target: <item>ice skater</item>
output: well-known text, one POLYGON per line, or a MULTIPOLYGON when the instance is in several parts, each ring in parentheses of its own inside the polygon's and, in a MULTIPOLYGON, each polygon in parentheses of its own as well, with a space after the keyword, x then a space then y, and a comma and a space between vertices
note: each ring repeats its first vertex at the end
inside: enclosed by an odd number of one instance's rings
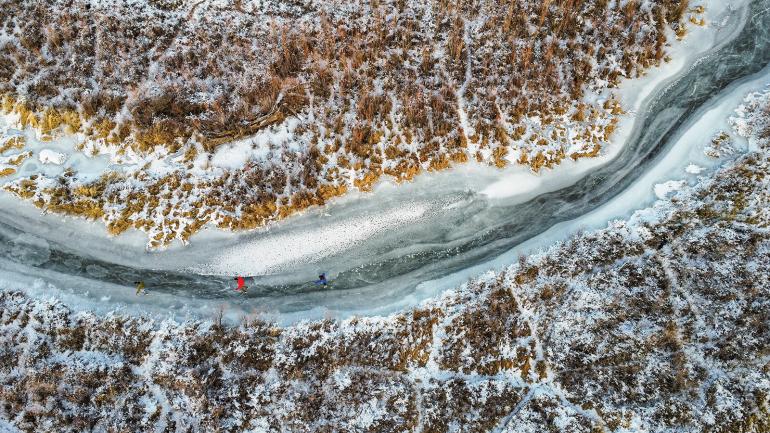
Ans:
POLYGON ((137 281, 135 282, 134 282, 136 289, 136 294, 137 296, 142 294, 146 295, 147 293, 145 289, 145 285, 143 281, 137 281))
POLYGON ((328 281, 325 273, 323 273, 318 276, 319 279, 314 282, 317 285, 321 285, 325 287, 328 285, 328 281))
POLYGON ((233 279, 237 281, 237 286, 235 290, 240 293, 246 293, 247 287, 245 284, 245 278, 241 276, 237 276, 237 277, 233 279))

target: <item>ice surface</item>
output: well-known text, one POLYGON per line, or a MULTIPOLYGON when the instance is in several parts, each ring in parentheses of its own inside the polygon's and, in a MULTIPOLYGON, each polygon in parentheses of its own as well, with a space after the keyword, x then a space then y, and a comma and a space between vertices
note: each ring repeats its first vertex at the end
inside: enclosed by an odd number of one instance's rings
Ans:
POLYGON ((313 261, 333 254, 341 250, 355 248, 363 241, 378 233, 400 227, 425 215, 427 209, 425 205, 420 203, 412 203, 391 213, 349 218, 316 228, 305 229, 277 235, 273 235, 268 232, 265 236, 255 238, 240 245, 233 247, 215 256, 211 263, 211 268, 203 270, 213 273, 232 275, 262 275, 279 267, 285 268, 295 264, 299 261, 313 261))
POLYGON ((15 237, 9 246, 10 250, 10 256, 19 262, 33 266, 42 264, 49 260, 51 252, 48 242, 44 239, 28 233, 22 233, 15 237))

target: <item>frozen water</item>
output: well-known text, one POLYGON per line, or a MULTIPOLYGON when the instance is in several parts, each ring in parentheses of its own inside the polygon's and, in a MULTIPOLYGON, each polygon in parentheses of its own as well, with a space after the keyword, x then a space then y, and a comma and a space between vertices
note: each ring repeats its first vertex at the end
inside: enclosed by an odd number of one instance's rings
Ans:
POLYGON ((408 206, 391 213, 349 218, 314 229, 306 229, 274 235, 269 232, 262 236, 251 239, 242 245, 230 248, 219 255, 215 255, 208 272, 229 275, 262 275, 272 270, 294 266, 301 261, 316 261, 345 249, 353 248, 359 245, 365 240, 381 232, 394 229, 424 216, 427 210, 423 203, 413 203, 408 206))
POLYGON ((103 278, 109 274, 109 270, 102 266, 94 264, 88 264, 85 269, 87 274, 95 278, 103 278))
POLYGON ((9 244, 9 256, 21 263, 36 266, 46 263, 50 259, 51 251, 48 242, 44 239, 28 233, 22 233, 15 237, 9 244))

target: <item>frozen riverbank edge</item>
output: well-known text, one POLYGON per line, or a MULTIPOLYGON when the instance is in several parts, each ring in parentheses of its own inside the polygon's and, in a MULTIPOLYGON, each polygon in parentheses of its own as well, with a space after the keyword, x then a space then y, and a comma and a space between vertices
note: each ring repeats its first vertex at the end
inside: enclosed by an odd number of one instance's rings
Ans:
MULTIPOLYGON (((254 318, 232 328, 209 321, 174 322, 74 312, 58 301, 33 299, 18 292, 0 291, 0 415, 7 430, 38 431, 306 431, 557 432, 770 431, 770 271, 770 120, 770 93, 751 93, 732 122, 749 143, 749 152, 689 186, 684 183, 650 207, 600 230, 575 235, 541 253, 523 258, 500 273, 491 273, 411 309, 388 317, 314 321, 283 328, 254 318)), ((729 140, 718 145, 722 152, 729 150, 729 140)))

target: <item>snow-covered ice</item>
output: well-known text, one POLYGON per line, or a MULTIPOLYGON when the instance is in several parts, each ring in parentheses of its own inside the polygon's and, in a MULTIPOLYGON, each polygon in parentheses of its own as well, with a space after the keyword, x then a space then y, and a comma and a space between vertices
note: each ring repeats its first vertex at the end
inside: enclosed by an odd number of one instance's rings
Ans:
POLYGON ((704 167, 694 164, 689 164, 685 169, 686 172, 690 174, 696 174, 696 175, 701 173, 704 171, 704 167))
POLYGON ((278 268, 288 268, 300 261, 313 261, 333 254, 341 250, 359 247, 364 240, 378 233, 398 228, 423 216, 428 209, 421 203, 410 203, 409 205, 390 213, 350 218, 317 228, 305 229, 284 234, 272 235, 269 231, 262 236, 246 242, 242 245, 230 248, 212 257, 210 268, 203 267, 198 269, 208 272, 229 275, 262 275, 278 268))
POLYGON ((57 152, 53 150, 49 149, 43 149, 38 153, 38 158, 41 163, 46 164, 61 165, 66 161, 67 157, 66 153, 57 152))
POLYGON ((678 191, 688 183, 683 180, 670 180, 665 182, 654 185, 654 192, 656 197, 660 199, 664 199, 668 197, 672 192, 678 191))

